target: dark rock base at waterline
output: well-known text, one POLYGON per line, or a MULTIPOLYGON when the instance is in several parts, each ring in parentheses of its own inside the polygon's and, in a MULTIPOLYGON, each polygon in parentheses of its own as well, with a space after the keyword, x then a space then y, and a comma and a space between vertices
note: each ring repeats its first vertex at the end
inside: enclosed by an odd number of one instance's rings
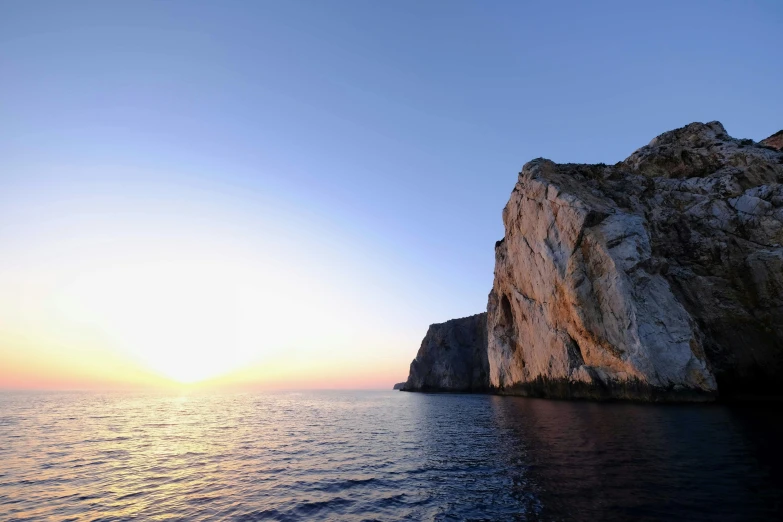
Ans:
POLYGON ((565 380, 555 380, 538 378, 528 382, 505 388, 493 389, 492 393, 502 395, 557 399, 571 399, 605 401, 616 400, 624 400, 648 402, 713 402, 719 399, 718 393, 706 392, 702 390, 680 386, 674 386, 667 388, 651 386, 638 380, 604 383, 597 385, 565 380))
POLYGON ((475 389, 442 389, 435 387, 426 387, 414 389, 400 388, 400 391, 427 393, 471 393, 565 400, 609 401, 620 400, 657 403, 662 402, 683 403, 706 402, 714 402, 721 399, 717 393, 708 393, 701 390, 676 386, 669 388, 653 387, 637 380, 597 385, 565 380, 551 380, 539 378, 532 381, 511 387, 475 389))

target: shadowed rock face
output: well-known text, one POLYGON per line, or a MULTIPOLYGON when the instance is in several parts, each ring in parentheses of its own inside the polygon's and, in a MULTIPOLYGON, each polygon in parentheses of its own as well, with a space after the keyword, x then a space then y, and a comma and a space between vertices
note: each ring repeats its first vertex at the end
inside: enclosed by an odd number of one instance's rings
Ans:
POLYGON ((663 134, 615 166, 562 164, 539 158, 525 165, 503 214, 506 236, 496 246, 495 280, 489 298, 487 315, 489 384, 499 392, 554 397, 628 398, 650 400, 699 400, 740 393, 777 394, 783 365, 783 153, 753 142, 731 138, 719 122, 697 123, 663 134))
POLYGON ((430 326, 416 357, 411 363, 409 377, 402 389, 406 391, 449 391, 453 392, 478 391, 487 391, 489 382, 488 375, 486 313, 479 314, 430 326))

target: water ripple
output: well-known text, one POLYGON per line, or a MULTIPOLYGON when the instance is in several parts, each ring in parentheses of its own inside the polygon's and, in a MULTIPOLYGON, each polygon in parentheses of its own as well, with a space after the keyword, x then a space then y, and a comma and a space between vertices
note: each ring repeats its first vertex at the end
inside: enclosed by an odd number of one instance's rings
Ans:
POLYGON ((501 397, 367 392, 316 392, 189 396, 161 396, 136 394, 0 393, 0 520, 243 520, 563 520, 588 518, 606 520, 707 520, 716 518, 755 519, 774 518, 783 507, 780 414, 769 408, 729 408, 721 406, 665 406, 555 402, 501 397))

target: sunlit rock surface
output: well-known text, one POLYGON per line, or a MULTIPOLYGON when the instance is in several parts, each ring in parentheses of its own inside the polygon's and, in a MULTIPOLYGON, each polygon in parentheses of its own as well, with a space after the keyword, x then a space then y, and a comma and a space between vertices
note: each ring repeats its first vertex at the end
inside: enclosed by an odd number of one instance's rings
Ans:
POLYGON ((487 391, 489 382, 488 375, 486 312, 476 315, 431 325, 423 341, 416 357, 411 363, 409 377, 402 389, 406 391, 448 391, 452 392, 479 391, 487 391))
POLYGON ((760 144, 770 147, 776 150, 783 150, 783 129, 765 139, 761 140, 760 144))
POLYGON ((525 164, 503 214, 505 238, 496 245, 495 280, 489 297, 487 318, 489 383, 497 392, 552 397, 623 398, 650 400, 708 400, 718 395, 779 393, 783 361, 783 153, 751 141, 731 138, 719 122, 696 123, 661 135, 617 165, 556 164, 541 158, 525 164))

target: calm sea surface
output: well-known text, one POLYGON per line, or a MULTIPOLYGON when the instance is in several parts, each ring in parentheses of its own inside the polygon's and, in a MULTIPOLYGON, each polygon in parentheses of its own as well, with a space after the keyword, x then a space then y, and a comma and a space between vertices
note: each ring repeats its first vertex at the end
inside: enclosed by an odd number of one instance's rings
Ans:
POLYGON ((113 393, 0 393, 0 520, 571 520, 773 520, 783 516, 783 427, 779 406, 664 406, 557 401, 472 395, 430 395, 390 392, 321 392, 172 396, 113 393))

